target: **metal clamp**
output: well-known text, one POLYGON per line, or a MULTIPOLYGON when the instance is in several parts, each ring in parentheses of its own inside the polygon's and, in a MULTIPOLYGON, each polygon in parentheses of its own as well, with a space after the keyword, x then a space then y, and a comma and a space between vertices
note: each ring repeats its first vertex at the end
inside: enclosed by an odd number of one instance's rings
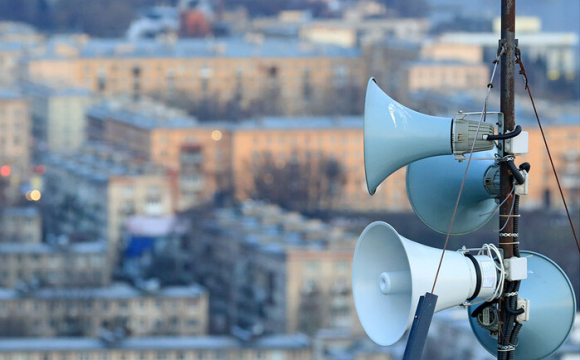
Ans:
POLYGON ((517 233, 499 233, 499 236, 502 237, 514 237, 516 238, 520 235, 517 233))
POLYGON ((504 345, 498 344, 497 347, 498 351, 513 351, 515 350, 515 346, 510 344, 511 345, 504 345))

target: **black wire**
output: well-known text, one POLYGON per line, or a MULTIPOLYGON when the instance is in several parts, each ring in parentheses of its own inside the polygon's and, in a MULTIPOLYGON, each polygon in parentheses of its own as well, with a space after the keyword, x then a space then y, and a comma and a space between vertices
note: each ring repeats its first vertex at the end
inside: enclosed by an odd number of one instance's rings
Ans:
MULTIPOLYGON (((501 328, 501 334, 500 345, 505 346, 510 345, 510 340, 513 328, 514 327, 515 315, 509 314, 511 312, 507 311, 501 315, 504 318, 503 325, 501 328)), ((498 359, 507 360, 508 352, 504 351, 498 351, 498 359)), ((509 293, 513 292, 516 285, 515 282, 508 283, 507 292, 509 293)), ((503 300, 505 304, 504 308, 508 309, 509 305, 510 297, 504 297, 503 300)))
POLYGON ((517 322, 512 333, 512 337, 510 340, 511 343, 512 341, 512 344, 516 345, 517 338, 522 327, 522 324, 517 322))
POLYGON ((522 185, 520 184, 524 184, 525 180, 525 178, 520 171, 516 166, 513 161, 514 160, 510 160, 506 161, 506 164, 512 173, 514 178, 516 179, 517 184, 522 185))
MULTIPOLYGON (((518 336, 520 331, 522 327, 522 323, 516 323, 512 332, 512 334, 510 338, 510 343, 515 346, 517 345, 518 341, 518 336)), ((514 360, 515 358, 515 351, 510 351, 508 354, 508 360, 514 360)))
MULTIPOLYGON (((517 309, 517 299, 518 297, 519 296, 516 295, 512 296, 506 297, 505 302, 505 307, 508 313, 508 314, 517 316, 525 312, 525 310, 523 309, 517 309)), ((512 285, 512 290, 508 291, 511 293, 515 293, 519 291, 520 283, 521 281, 517 280, 519 281, 514 281, 509 284, 512 285)))
POLYGON ((495 140, 504 140, 509 139, 515 137, 521 133, 522 129, 520 125, 517 125, 515 129, 509 133, 501 134, 488 135, 486 139, 486 140, 490 141, 495 140))

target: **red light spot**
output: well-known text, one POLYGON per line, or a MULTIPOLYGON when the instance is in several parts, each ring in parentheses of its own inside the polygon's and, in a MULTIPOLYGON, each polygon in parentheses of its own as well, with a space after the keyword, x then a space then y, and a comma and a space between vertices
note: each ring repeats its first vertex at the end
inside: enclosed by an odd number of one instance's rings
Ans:
POLYGON ((0 168, 0 175, 4 177, 8 177, 11 173, 11 170, 9 166, 5 165, 1 167, 0 168))
POLYGON ((44 175, 46 172, 46 167, 43 165, 38 165, 36 168, 36 173, 40 175, 44 175))

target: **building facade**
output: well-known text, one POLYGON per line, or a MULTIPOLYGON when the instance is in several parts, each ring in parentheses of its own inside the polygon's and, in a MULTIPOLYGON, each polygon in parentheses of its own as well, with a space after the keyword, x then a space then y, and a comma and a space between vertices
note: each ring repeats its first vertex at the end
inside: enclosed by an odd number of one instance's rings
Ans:
POLYGON ((40 151, 58 152, 76 150, 84 144, 86 137, 85 111, 94 100, 90 91, 82 89, 53 87, 41 84, 27 83, 22 86, 22 91, 29 100, 32 123, 32 132, 40 151))
POLYGON ((4 325, 1 330, 4 337, 57 337, 76 336, 97 337, 101 329, 115 330, 120 329, 134 336, 150 336, 161 335, 185 336, 204 335, 207 331, 207 306, 208 296, 206 290, 197 285, 168 287, 159 289, 138 289, 122 283, 116 283, 107 287, 85 288, 51 288, 14 290, 4 289, 0 290, 0 317, 4 325))
POLYGON ((297 213, 288 213, 275 206, 245 201, 240 209, 218 209, 213 215, 200 221, 200 226, 192 226, 189 246, 195 266, 192 267, 196 280, 206 285, 210 294, 210 331, 217 333, 228 332, 231 327, 238 327, 252 333, 292 333, 298 331, 312 334, 319 328, 338 328, 351 330, 356 333, 362 331, 356 317, 350 284, 351 262, 356 236, 344 233, 339 229, 315 220, 307 220, 297 213))
POLYGON ((141 102, 116 104, 105 103, 90 109, 87 113, 89 132, 89 139, 101 141, 129 149, 139 157, 164 165, 172 176, 179 193, 175 200, 178 209, 182 210, 211 200, 214 193, 228 190, 231 186, 229 171, 229 132, 222 130, 227 126, 223 123, 208 125, 200 123, 194 118, 187 116, 184 112, 152 102, 142 101, 141 102))
POLYGON ((10 192, 12 194, 17 194, 16 189, 23 181, 27 180, 29 175, 30 151, 30 120, 29 107, 25 98, 20 94, 16 92, 5 90, 0 90, 0 167, 7 166, 10 168, 8 178, 9 186, 15 190, 10 192))
MULTIPOLYGON (((405 185, 405 168, 397 171, 382 183, 374 196, 367 193, 364 169, 363 117, 264 117, 249 119, 236 123, 200 122, 193 118, 169 117, 147 115, 145 110, 124 110, 103 106, 89 110, 89 121, 100 139, 119 146, 127 147, 141 156, 176 171, 181 191, 178 208, 183 210, 194 204, 210 200, 220 193, 233 194, 238 201, 263 195, 265 185, 280 189, 292 185, 288 182, 292 171, 311 169, 299 177, 314 188, 307 190, 318 197, 331 187, 337 190, 328 192, 328 198, 314 200, 305 205, 311 208, 344 209, 363 211, 410 211, 405 185), (324 165, 329 162, 339 163, 340 176, 333 180, 324 175, 324 165), (286 174, 281 181, 276 174, 286 174), (190 198, 183 194, 191 190, 190 198)), ((450 87, 485 87, 490 71, 478 61, 480 52, 471 63, 463 63, 466 67, 462 73, 460 67, 445 63, 435 77, 430 66, 409 68, 409 80, 419 81, 411 84, 417 89, 426 87, 433 89, 448 83, 450 87), (481 69, 479 73, 471 71, 474 67, 481 69)), ((576 158, 575 134, 580 127, 569 121, 569 125, 548 124, 545 129, 557 139, 553 146, 559 157, 556 161, 562 166, 566 163, 565 173, 567 192, 577 199, 577 187, 574 181, 576 158), (564 161, 566 155, 572 160, 564 161)), ((539 182, 531 170, 532 186, 527 202, 534 208, 542 206, 546 188, 554 194, 555 186, 547 176, 539 182)), ((530 155, 521 161, 545 164, 545 151, 537 129, 525 127, 530 133, 530 155)), ((445 51, 431 49, 436 53, 445 51)))
POLYGON ((287 334, 261 337, 252 341, 241 341, 236 338, 228 336, 194 336, 172 337, 167 336, 113 339, 109 340, 90 338, 62 338, 52 339, 22 338, 6 340, 0 340, 0 357, 11 358, 26 358, 30 360, 56 360, 65 357, 71 360, 184 360, 188 359, 211 360, 241 359, 274 360, 284 359, 289 360, 313 359, 311 343, 307 336, 300 334, 287 334))
POLYGON ((107 250, 104 242, 81 243, 75 244, 62 244, 30 243, 26 244, 14 243, 0 243, 0 286, 9 288, 22 287, 36 287, 40 286, 55 287, 78 287, 105 286, 110 283, 112 270, 108 262, 107 250))
POLYGON ((446 91, 459 91, 484 89, 489 81, 490 72, 487 66, 482 63, 472 63, 453 61, 417 61, 406 65, 405 70, 404 81, 401 85, 405 87, 406 91, 411 92, 422 90, 427 90, 443 92, 446 91))
MULTIPOLYGON (((250 198, 254 195, 256 182, 265 162, 272 162, 278 170, 284 170, 294 163, 301 167, 308 167, 328 161, 336 161, 340 166, 341 179, 336 179, 337 193, 329 192, 331 201, 315 204, 321 208, 369 210, 409 211, 410 207, 405 192, 404 170, 395 173, 381 185, 381 190, 371 197, 367 190, 364 170, 363 117, 333 117, 290 118, 267 117, 243 122, 234 129, 232 145, 232 168, 236 197, 241 200, 250 198)), ((323 178, 325 174, 312 172, 310 181, 314 182, 315 178, 323 178)), ((328 181, 334 180, 329 176, 328 181)))
POLYGON ((0 243, 36 244, 41 242, 42 238, 42 219, 37 207, 12 207, 10 208, 5 208, 3 212, 0 215, 0 243))
POLYGON ((119 243, 121 237, 123 224, 128 217, 134 215, 149 215, 154 216, 171 215, 175 208, 172 181, 163 167, 133 157, 128 153, 103 144, 86 145, 80 152, 58 155, 54 154, 44 157, 47 171, 45 177, 45 198, 46 204, 56 210, 46 214, 46 226, 47 236, 68 236, 73 241, 86 238, 107 240, 112 258, 116 258, 120 250, 119 243))
POLYGON ((144 95, 153 94, 168 98, 176 98, 183 95, 191 102, 210 102, 220 106, 235 104, 243 109, 251 110, 264 105, 263 111, 292 115, 310 113, 328 108, 330 99, 336 99, 344 83, 364 87, 365 67, 358 50, 301 41, 296 39, 266 39, 262 37, 248 36, 244 38, 230 38, 218 40, 198 39, 182 39, 174 41, 143 40, 130 42, 118 39, 108 40, 95 40, 84 37, 71 38, 67 41, 51 40, 47 45, 47 53, 39 57, 30 57, 22 63, 21 76, 24 80, 55 81, 90 90, 97 94, 138 98, 144 95))
MULTIPOLYGON (((544 131, 546 135, 546 140, 550 148, 550 153, 560 181, 561 186, 569 208, 573 211, 580 207, 580 124, 568 124, 544 126, 544 131)), ((521 207, 530 209, 547 208, 563 209, 564 207, 558 187, 542 137, 540 130, 536 126, 523 127, 529 134, 529 156, 518 157, 518 161, 531 163, 531 169, 529 175, 529 194, 523 197, 521 207)))

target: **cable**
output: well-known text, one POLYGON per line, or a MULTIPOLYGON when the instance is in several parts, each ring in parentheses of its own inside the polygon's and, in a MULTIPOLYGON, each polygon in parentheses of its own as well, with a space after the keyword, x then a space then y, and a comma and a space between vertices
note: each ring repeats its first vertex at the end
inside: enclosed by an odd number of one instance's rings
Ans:
POLYGON ((529 85, 528 79, 523 63, 521 59, 521 51, 516 46, 516 61, 520 67, 520 74, 524 76, 525 82, 525 88, 528 92, 533 108, 543 139, 551 165, 558 187, 568 218, 573 234, 579 253, 580 251, 580 243, 576 234, 574 226, 570 214, 556 170, 554 164, 544 132, 533 98, 529 85))
POLYGON ((495 267, 499 274, 499 278, 493 293, 489 298, 483 299, 473 302, 466 301, 461 305, 466 306, 471 306, 480 304, 486 302, 491 302, 500 298, 505 281, 505 275, 506 271, 503 263, 500 250, 493 244, 483 244, 482 248, 476 249, 466 249, 458 250, 464 253, 470 251, 479 250, 477 255, 483 255, 484 250, 487 256, 491 259, 495 267))
POLYGON ((521 133, 522 129, 520 125, 517 125, 515 129, 512 131, 508 133, 492 135, 488 135, 485 139, 486 140, 504 140, 509 139, 515 137, 521 133))
POLYGON ((470 151, 470 155, 467 163, 463 178, 458 196, 453 213, 443 249, 437 270, 432 289, 431 293, 435 294, 434 291, 438 278, 449 239, 450 235, 463 190, 466 179, 467 173, 469 169, 473 154, 475 146, 482 122, 485 122, 487 109, 487 104, 490 92, 493 87, 493 81, 500 58, 503 54, 506 48, 502 47, 494 63, 494 67, 490 81, 487 86, 487 92, 486 97, 484 103, 483 111, 476 131, 474 140, 470 151))
POLYGON ((520 185, 525 183, 525 178, 521 173, 519 169, 516 166, 513 160, 510 160, 506 162, 506 164, 512 173, 513 176, 517 183, 518 184, 520 185))

